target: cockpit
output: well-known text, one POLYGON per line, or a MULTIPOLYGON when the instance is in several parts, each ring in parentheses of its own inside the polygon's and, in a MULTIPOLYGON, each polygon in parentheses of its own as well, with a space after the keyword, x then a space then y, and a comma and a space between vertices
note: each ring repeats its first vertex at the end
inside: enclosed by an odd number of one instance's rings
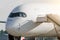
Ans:
POLYGON ((8 16, 11 18, 16 17, 27 17, 26 13, 22 12, 18 12, 14 13, 12 13, 8 16))

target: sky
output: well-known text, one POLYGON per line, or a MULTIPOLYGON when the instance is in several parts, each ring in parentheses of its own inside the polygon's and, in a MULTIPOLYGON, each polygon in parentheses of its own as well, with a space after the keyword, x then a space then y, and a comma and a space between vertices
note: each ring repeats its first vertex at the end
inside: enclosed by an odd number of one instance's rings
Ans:
MULTIPOLYGON (((36 9, 38 12, 39 10, 41 14, 52 13, 59 14, 60 16, 60 0, 0 0, 0 21, 6 21, 8 17, 8 16, 13 9, 19 5, 24 4, 22 3, 27 3, 31 2, 29 3, 36 2, 40 3, 40 7, 39 5, 40 10, 36 9)), ((5 24, 4 23, 0 23, 0 30, 3 30, 1 29, 5 30, 5 24)))

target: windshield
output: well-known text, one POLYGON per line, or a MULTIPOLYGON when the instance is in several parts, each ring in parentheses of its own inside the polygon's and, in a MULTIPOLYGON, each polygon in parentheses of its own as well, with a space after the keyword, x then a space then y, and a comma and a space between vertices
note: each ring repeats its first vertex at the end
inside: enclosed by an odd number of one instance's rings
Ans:
POLYGON ((17 13, 12 13, 8 16, 11 17, 27 17, 27 15, 23 12, 15 12, 17 13))

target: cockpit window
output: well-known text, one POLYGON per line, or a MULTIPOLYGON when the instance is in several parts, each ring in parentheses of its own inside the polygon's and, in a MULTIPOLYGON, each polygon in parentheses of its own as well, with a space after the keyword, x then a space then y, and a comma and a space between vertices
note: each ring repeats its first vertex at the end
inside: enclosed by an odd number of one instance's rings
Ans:
POLYGON ((27 17, 27 15, 23 12, 15 12, 17 13, 12 13, 8 16, 11 17, 27 17))

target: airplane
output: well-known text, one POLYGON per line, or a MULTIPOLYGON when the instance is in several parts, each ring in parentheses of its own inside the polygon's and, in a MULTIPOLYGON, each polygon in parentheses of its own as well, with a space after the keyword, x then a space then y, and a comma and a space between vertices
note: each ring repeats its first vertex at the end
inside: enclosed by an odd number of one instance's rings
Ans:
MULTIPOLYGON (((20 40, 22 35, 23 37, 29 37, 32 38, 30 40, 35 40, 35 37, 38 37, 39 36, 40 37, 40 36, 46 36, 46 37, 50 37, 53 36, 53 37, 57 37, 60 40, 60 36, 59 36, 59 27, 60 27, 60 23, 59 22, 60 22, 60 19, 59 18, 57 18, 57 15, 54 14, 47 14, 47 15, 43 15, 43 14, 39 16, 36 17, 36 21, 33 21, 34 18, 35 16, 33 13, 35 13, 36 10, 33 9, 31 10, 30 8, 32 8, 32 7, 28 7, 32 5, 32 3, 31 4, 29 3, 29 4, 23 4, 23 5, 17 7, 10 13, 10 15, 9 15, 6 23, 6 30, 8 33, 9 40, 20 40), (28 9, 29 9, 29 10, 28 9), (31 12, 32 11, 32 12, 31 12)), ((35 7, 38 8, 38 7, 35 7)), ((38 3, 37 3, 38 4, 38 3)), ((34 5, 33 5, 34 6, 34 5)))

